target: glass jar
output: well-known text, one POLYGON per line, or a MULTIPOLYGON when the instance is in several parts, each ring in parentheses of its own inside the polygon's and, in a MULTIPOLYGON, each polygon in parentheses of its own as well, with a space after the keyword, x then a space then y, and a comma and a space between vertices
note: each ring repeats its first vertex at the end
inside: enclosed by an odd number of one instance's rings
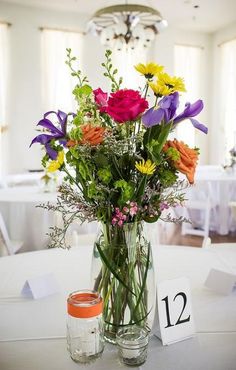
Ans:
POLYGON ((88 290, 80 290, 70 294, 67 300, 68 319, 67 320, 67 347, 71 357, 76 362, 87 363, 101 356, 104 348, 104 334, 102 314, 103 304, 101 296, 97 292, 88 290))
POLYGON ((152 255, 151 244, 145 233, 143 222, 134 222, 126 224, 121 227, 107 223, 103 224, 94 245, 92 265, 92 283, 93 289, 101 294, 104 302, 103 312, 105 340, 114 344, 116 343, 116 334, 119 328, 129 325, 138 325, 145 328, 152 327, 154 317, 156 297, 156 292, 154 270, 152 255))
POLYGON ((149 336, 149 331, 142 327, 135 325, 124 327, 119 329, 116 335, 117 342, 118 348, 118 352, 120 361, 125 364, 131 366, 137 366, 141 365, 146 361, 149 336))

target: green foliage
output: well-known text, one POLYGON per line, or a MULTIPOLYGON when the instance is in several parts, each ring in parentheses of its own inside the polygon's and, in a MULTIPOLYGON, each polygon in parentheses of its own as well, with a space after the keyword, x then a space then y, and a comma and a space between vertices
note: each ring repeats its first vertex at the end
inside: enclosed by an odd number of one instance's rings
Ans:
POLYGON ((176 161, 180 159, 180 154, 178 150, 172 147, 169 147, 166 152, 167 158, 168 156, 171 160, 176 161))
POLYGON ((83 96, 83 95, 88 96, 92 93, 92 87, 87 84, 86 84, 82 86, 81 87, 77 85, 74 89, 73 92, 73 93, 77 99, 78 99, 83 96))
POLYGON ((106 184, 110 184, 109 183, 112 179, 112 175, 111 171, 107 168, 103 168, 99 169, 97 174, 99 179, 104 183, 106 184))
POLYGON ((104 67, 105 71, 103 75, 111 80, 111 89, 113 92, 119 90, 121 85, 123 81, 122 77, 119 78, 117 82, 116 77, 116 75, 118 71, 115 67, 115 69, 113 69, 112 61, 111 57, 112 53, 110 50, 106 50, 105 55, 106 60, 105 61, 102 65, 104 67))
POLYGON ((46 168, 47 163, 49 159, 49 158, 48 154, 45 154, 42 159, 41 162, 43 167, 46 168))
POLYGON ((121 206, 125 205, 128 201, 131 201, 134 194, 134 187, 132 184, 128 183, 124 180, 119 180, 114 183, 114 188, 120 190, 120 196, 118 201, 118 205, 121 206))
POLYGON ((173 169, 160 169, 159 174, 161 184, 166 188, 171 187, 173 185, 174 185, 178 178, 177 174, 173 172, 173 169))
POLYGON ((75 127, 71 129, 70 134, 69 133, 70 139, 77 141, 75 140, 81 140, 82 136, 82 132, 80 127, 75 127))
POLYGON ((77 58, 72 56, 71 53, 71 49, 69 48, 66 49, 67 53, 67 59, 65 63, 67 64, 71 71, 71 76, 76 77, 78 78, 79 82, 79 86, 82 87, 88 80, 86 76, 82 77, 82 73, 79 69, 75 69, 73 66, 74 64, 77 60, 77 58))

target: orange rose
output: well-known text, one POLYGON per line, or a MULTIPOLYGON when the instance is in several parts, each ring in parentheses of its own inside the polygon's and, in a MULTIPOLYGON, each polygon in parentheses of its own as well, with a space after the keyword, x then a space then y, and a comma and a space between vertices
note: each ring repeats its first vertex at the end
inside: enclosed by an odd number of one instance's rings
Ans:
POLYGON ((105 128, 98 126, 93 126, 90 124, 86 124, 82 126, 81 125, 82 135, 83 133, 82 137, 81 144, 85 144, 96 145, 100 144, 103 140, 105 129, 105 128))
POLYGON ((173 161, 174 165, 181 173, 185 174, 190 184, 194 184, 194 176, 198 158, 198 154, 197 150, 189 148, 185 143, 177 141, 175 138, 174 141, 167 141, 163 149, 166 152, 170 146, 171 147, 175 149, 179 152, 180 156, 179 160, 173 161))
POLYGON ((100 144, 103 140, 105 129, 105 128, 98 126, 93 126, 90 124, 85 124, 81 126, 82 135, 82 139, 79 141, 70 139, 66 144, 67 147, 72 147, 79 144, 89 144, 93 146, 100 144))

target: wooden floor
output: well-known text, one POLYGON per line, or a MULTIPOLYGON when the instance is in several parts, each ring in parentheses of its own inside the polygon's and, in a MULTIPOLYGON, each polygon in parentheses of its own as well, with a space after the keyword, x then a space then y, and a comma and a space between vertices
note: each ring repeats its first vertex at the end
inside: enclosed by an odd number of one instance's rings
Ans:
MULTIPOLYGON (((201 247, 203 241, 203 237, 198 236, 186 235, 185 236, 181 235, 181 229, 180 225, 175 225, 174 227, 174 231, 171 231, 171 233, 165 232, 161 231, 160 234, 160 242, 161 244, 190 246, 201 247)), ((228 234, 229 235, 223 236, 222 236, 212 232, 210 232, 211 243, 236 243, 236 232, 228 234)))

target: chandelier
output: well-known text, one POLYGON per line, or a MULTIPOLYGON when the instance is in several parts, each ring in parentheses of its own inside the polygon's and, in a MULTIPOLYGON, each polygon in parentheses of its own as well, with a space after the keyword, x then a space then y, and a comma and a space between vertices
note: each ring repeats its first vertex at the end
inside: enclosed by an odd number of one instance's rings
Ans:
POLYGON ((155 37, 163 28, 167 27, 167 21, 163 19, 159 11, 151 7, 134 4, 126 4, 122 5, 117 5, 106 7, 97 11, 90 20, 88 24, 88 32, 100 37, 101 43, 105 46, 117 50, 129 49, 146 48, 150 46, 155 37))

